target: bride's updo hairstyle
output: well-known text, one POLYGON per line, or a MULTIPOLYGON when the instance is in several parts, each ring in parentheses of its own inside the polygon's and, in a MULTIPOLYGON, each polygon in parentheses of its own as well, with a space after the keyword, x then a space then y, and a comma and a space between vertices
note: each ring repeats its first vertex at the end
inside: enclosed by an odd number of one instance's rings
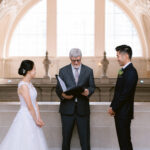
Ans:
POLYGON ((30 60, 23 60, 21 63, 20 68, 18 70, 18 74, 21 75, 25 76, 27 73, 27 72, 32 70, 34 65, 34 62, 30 60))

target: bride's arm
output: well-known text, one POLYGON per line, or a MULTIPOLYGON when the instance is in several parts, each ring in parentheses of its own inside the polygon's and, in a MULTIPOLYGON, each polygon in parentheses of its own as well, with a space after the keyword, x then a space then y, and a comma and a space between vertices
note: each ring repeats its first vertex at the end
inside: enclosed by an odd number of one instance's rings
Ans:
POLYGON ((38 119, 42 118, 41 117, 40 113, 39 108, 38 102, 36 102, 36 106, 38 114, 38 119))
POLYGON ((42 124, 43 126, 44 124, 44 123, 42 119, 41 118, 39 107, 38 102, 36 102, 36 106, 38 114, 38 119, 42 124))
POLYGON ((39 123, 36 113, 30 98, 29 91, 28 87, 26 85, 22 85, 19 89, 18 91, 20 95, 21 94, 22 95, 25 101, 29 111, 30 111, 31 114, 35 122, 38 126, 41 126, 41 123, 39 123))

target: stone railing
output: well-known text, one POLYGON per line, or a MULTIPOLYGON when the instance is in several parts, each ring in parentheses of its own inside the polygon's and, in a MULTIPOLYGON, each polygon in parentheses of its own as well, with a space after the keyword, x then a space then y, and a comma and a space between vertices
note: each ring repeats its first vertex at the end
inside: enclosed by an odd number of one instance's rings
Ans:
MULTIPOLYGON (((111 101, 113 97, 114 92, 114 88, 116 81, 116 79, 109 78, 104 79, 100 79, 96 78, 95 81, 96 85, 96 89, 95 92, 90 99, 91 102, 102 102, 111 101)), ((36 88, 38 93, 38 101, 48 101, 55 102, 59 101, 59 100, 55 92, 56 86, 56 79, 51 79, 53 80, 38 78, 40 79, 35 79, 32 81, 36 88)), ((21 79, 0 79, 0 101, 18 101, 17 90, 17 85, 20 80, 21 79)), ((150 102, 150 79, 140 79, 136 90, 135 101, 140 102, 150 102)))

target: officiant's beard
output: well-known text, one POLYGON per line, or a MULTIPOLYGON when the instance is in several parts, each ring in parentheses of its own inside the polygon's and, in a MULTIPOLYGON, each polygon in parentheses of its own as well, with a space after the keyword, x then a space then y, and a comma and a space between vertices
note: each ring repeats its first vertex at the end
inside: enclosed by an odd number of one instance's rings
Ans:
POLYGON ((72 57, 71 59, 71 63, 74 68, 79 68, 81 64, 81 58, 82 57, 72 57), (75 61, 74 63, 72 60, 80 60, 79 62, 75 61))
POLYGON ((72 64, 74 68, 79 68, 81 64, 82 63, 78 64, 72 64))

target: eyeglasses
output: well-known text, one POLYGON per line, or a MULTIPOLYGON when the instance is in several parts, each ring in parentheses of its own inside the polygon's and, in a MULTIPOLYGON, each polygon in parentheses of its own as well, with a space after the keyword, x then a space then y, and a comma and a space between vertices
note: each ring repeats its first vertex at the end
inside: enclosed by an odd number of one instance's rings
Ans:
POLYGON ((72 60, 71 58, 71 61, 75 63, 75 62, 79 62, 78 63, 82 60, 80 59, 72 60))

